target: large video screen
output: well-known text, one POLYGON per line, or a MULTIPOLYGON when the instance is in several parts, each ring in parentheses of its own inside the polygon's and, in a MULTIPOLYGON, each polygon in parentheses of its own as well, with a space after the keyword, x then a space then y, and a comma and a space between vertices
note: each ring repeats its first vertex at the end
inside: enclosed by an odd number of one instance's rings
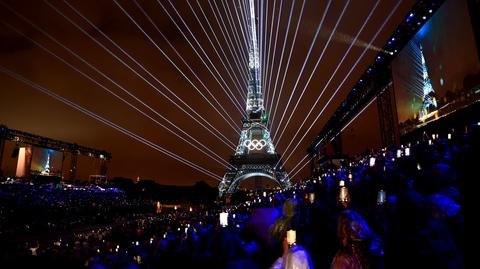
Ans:
POLYGON ((31 174, 33 175, 56 176, 61 177, 62 173, 62 167, 63 153, 58 151, 53 150, 39 147, 33 147, 32 155, 32 159, 30 169, 31 174))
POLYGON ((471 94, 474 92, 468 82, 470 78, 477 76, 480 72, 479 59, 466 0, 447 0, 402 50, 392 63, 393 78, 400 133, 405 134, 421 126, 459 109, 477 100, 480 94, 471 94))

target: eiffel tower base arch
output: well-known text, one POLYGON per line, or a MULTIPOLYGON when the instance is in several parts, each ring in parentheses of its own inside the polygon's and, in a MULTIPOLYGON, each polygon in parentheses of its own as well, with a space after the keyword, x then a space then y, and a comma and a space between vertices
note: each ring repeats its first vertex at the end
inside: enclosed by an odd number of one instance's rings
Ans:
POLYGON ((218 186, 219 192, 220 197, 234 193, 238 188, 241 182, 249 178, 258 176, 262 176, 270 179, 278 184, 282 189, 286 189, 290 187, 290 181, 286 172, 282 169, 275 169, 274 165, 268 164, 243 164, 227 170, 222 181, 218 186))

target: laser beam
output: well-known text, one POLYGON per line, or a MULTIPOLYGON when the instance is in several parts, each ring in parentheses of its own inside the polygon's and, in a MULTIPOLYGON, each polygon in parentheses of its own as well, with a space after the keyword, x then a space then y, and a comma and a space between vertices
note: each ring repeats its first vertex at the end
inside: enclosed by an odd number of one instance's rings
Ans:
MULTIPOLYGON (((230 72, 226 66, 224 61, 213 44, 209 36, 206 32, 194 9, 190 8, 199 22, 203 31, 204 31, 214 50, 216 54, 223 66, 225 70, 227 70, 228 75, 232 81, 236 83, 235 88, 239 94, 242 98, 246 99, 246 95, 241 89, 243 85, 238 78, 235 72, 231 66, 228 60, 227 61, 232 71, 230 72)), ((219 84, 224 91, 228 91, 229 94, 226 94, 228 97, 235 105, 241 114, 245 116, 246 114, 242 107, 241 102, 239 102, 234 93, 230 89, 222 77, 222 82, 225 82, 226 88, 220 83, 214 74, 210 71, 212 75, 219 84)), ((198 45, 206 57, 207 55, 207 60, 211 63, 218 75, 219 73, 218 71, 210 60, 207 54, 203 48, 195 37, 195 36, 191 31, 189 27, 180 14, 173 5, 171 1, 168 1, 173 8, 178 16, 198 45)), ((223 52, 223 48, 220 45, 220 47, 223 52)), ((186 3, 191 7, 189 2, 186 3)), ((198 55, 201 59, 203 63, 203 59, 198 55)), ((246 84, 245 80, 244 82, 245 86, 246 84)), ((172 20, 174 19, 169 16, 172 20)), ((178 28, 180 31, 182 29, 178 28)), ((211 98, 215 98, 214 96, 211 98)))
MULTIPOLYGON (((151 87, 159 93, 183 112, 221 141, 227 144, 230 147, 236 146, 229 139, 224 136, 224 134, 216 129, 195 110, 186 103, 158 79, 147 70, 136 60, 122 48, 99 29, 92 23, 84 17, 83 18, 118 49, 131 60, 135 63, 165 89, 190 110, 190 112, 188 112, 175 101, 173 100, 167 95, 161 91, 154 85, 105 46, 73 21, 69 17, 65 15, 54 6, 47 2, 46 3, 53 9, 93 41, 126 67, 144 81, 151 87), (204 121, 209 127, 206 126, 196 118, 192 116, 192 113, 204 121)), ((61 43, 41 28, 2 2, 0 2, 16 15, 49 38, 83 62, 87 62, 70 49, 61 43)), ((70 4, 66 2, 67 5, 70 4)), ((77 13, 81 16, 81 14, 77 13)))
MULTIPOLYGON (((334 140, 333 139, 345 130, 358 116, 362 114, 365 109, 369 107, 371 103, 375 101, 378 98, 376 97, 375 97, 359 112, 340 130, 337 134, 330 139, 330 142, 334 140)), ((294 167, 291 171, 292 174, 293 172, 308 156, 309 155, 305 155, 294 167)), ((323 140, 323 139, 319 141, 315 146, 316 148, 323 140)), ((301 169, 303 169, 304 166, 302 166, 302 168, 296 173, 294 173, 294 177, 301 169)), ((308 163, 312 158, 309 158, 307 162, 308 163)))
MULTIPOLYGON (((248 44, 250 41, 247 28, 246 29, 246 25, 243 24, 241 16, 236 5, 233 1, 234 6, 233 8, 235 12, 236 17, 240 30, 241 33, 243 37, 246 48, 248 48, 248 44)), ((242 73, 244 74, 245 88, 246 90, 248 87, 248 82, 249 76, 248 67, 247 69, 246 67, 242 69, 242 73)), ((229 13, 234 14, 230 10, 228 3, 227 2, 226 6, 228 9, 229 13)), ((232 21, 233 19, 233 15, 232 16, 232 21)))
POLYGON ((190 167, 218 181, 222 181, 222 178, 207 169, 200 166, 148 140, 98 115, 94 113, 47 89, 37 84, 14 72, 0 65, 0 72, 1 72, 30 86, 35 89, 40 91, 49 96, 91 117, 138 141, 190 167))
MULTIPOLYGON (((211 45, 217 55, 221 60, 226 69, 225 64, 218 52, 218 51, 203 24, 192 5, 187 0, 187 3, 199 24, 201 28, 211 45)), ((220 50, 232 72, 235 73, 234 69, 229 60, 221 44, 216 36, 215 31, 213 31, 211 26, 210 25, 211 32, 215 38, 220 49, 220 50)), ((243 80, 242 81, 245 87, 246 87, 247 83, 246 76, 246 70, 240 68, 237 62, 238 73, 242 73, 245 75, 243 80)), ((205 18, 208 24, 209 24, 208 19, 205 18)))
MULTIPOLYGON (((320 55, 318 58, 316 63, 310 74, 310 76, 301 93, 300 97, 298 98, 293 110, 290 114, 290 115, 284 127, 288 125, 302 97, 306 90, 311 79, 315 73, 316 70, 319 64, 323 58, 325 52, 328 47, 329 46, 333 36, 333 34, 336 30, 346 11, 348 6, 349 6, 350 0, 348 0, 344 6, 344 7, 341 13, 336 22, 333 30, 324 46, 320 55)), ((281 132, 277 142, 279 142, 284 131, 281 132)), ((296 89, 296 87, 295 87, 291 94, 292 96, 295 91, 296 89)), ((285 109, 283 114, 285 114, 286 109, 285 109)), ((279 122, 279 127, 281 123, 282 122, 279 122)), ((339 66, 338 64, 337 67, 339 66)), ((296 86, 298 85, 297 83, 296 86)), ((275 134, 274 137, 275 139, 275 134)))
MULTIPOLYGON (((288 37, 290 30, 290 26, 293 12, 295 4, 295 0, 292 0, 292 4, 290 10, 287 26, 283 42, 280 59, 279 62, 276 74, 275 85, 274 83, 272 98, 269 109, 267 110, 269 115, 275 115, 275 113, 272 114, 272 108, 274 108, 275 99, 278 80, 278 77, 280 73, 283 61, 283 59, 285 52, 285 48, 288 37)), ((278 98, 276 98, 276 104, 278 105, 279 100, 281 95, 281 91, 278 95, 278 98)), ((272 81, 271 82, 272 77, 272 72, 271 71, 269 80, 269 84, 271 87, 272 81)), ((272 65, 275 65, 275 57, 274 57, 272 65)), ((274 51, 274 56, 275 54, 275 49, 274 51)))
MULTIPOLYGON (((275 118, 280 98, 283 91, 284 84, 287 73, 290 66, 291 57, 293 53, 293 49, 294 49, 300 23, 302 18, 305 5, 306 1, 304 0, 302 4, 301 10, 300 12, 295 31, 294 36, 290 50, 285 70, 284 71, 281 85, 278 98, 273 110, 273 114, 271 118, 271 122, 273 123, 275 118)), ((277 87, 279 72, 277 72, 274 88, 276 88, 277 87)), ((282 50, 282 58, 283 56, 283 48, 282 50)), ((286 109, 285 107, 284 114, 286 109)), ((280 72, 280 68, 279 66, 279 70, 280 72)), ((282 61, 279 62, 282 63, 282 61)))
POLYGON ((297 171, 297 172, 294 173, 290 176, 289 174, 289 178, 293 178, 302 170, 304 170, 302 169, 306 167, 305 166, 310 162, 308 161, 304 163, 297 171))
POLYGON ((226 4, 226 8, 224 1, 220 1, 221 6, 222 5, 226 19, 229 25, 231 30, 233 30, 233 34, 232 34, 238 42, 238 45, 240 49, 247 50, 248 46, 248 42, 246 38, 242 39, 240 36, 239 32, 243 34, 242 30, 239 31, 236 25, 233 21, 233 16, 230 10, 228 3, 226 4))
POLYGON ((144 30, 132 16, 115 0, 113 0, 114 2, 121 10, 130 20, 144 35, 162 54, 187 80, 197 91, 210 105, 227 123, 238 135, 239 133, 235 122, 225 110, 222 105, 221 107, 225 114, 229 119, 228 121, 224 115, 220 112, 216 106, 211 103, 188 77, 184 73, 156 43, 144 30))
MULTIPOLYGON (((349 44, 353 44, 353 46, 367 48, 367 49, 379 52, 384 52, 382 53, 393 55, 393 52, 385 50, 379 47, 372 45, 365 41, 357 39, 356 40, 351 36, 345 33, 337 32, 334 35, 334 40, 341 43, 349 44)), ((324 29, 326 30, 322 32, 322 36, 326 36, 328 35, 330 31, 329 29, 324 29)))
MULTIPOLYGON (((240 32, 243 38, 244 39, 242 39, 244 43, 246 48, 248 48, 248 44, 249 40, 247 31, 242 23, 236 7, 235 2, 233 3, 234 5, 233 9, 235 12, 235 17, 238 23, 239 29, 240 27, 240 32)), ((232 12, 228 4, 228 2, 226 5, 229 15, 232 19, 233 22, 233 16, 234 12, 232 12)), ((222 3, 223 5, 223 2, 222 3)))
POLYGON ((80 74, 99 87, 124 103, 158 125, 184 141, 204 154, 208 157, 226 167, 230 165, 221 157, 209 148, 205 146, 182 129, 162 115, 157 111, 127 90, 88 62, 83 62, 88 66, 94 70, 119 88, 158 116, 167 122, 176 129, 210 152, 211 154, 208 153, 180 135, 171 129, 150 116, 143 111, 120 96, 87 74, 68 62, 63 58, 59 56, 47 48, 31 38, 27 36, 22 32, 10 24, 2 22, 8 27, 16 32, 43 50, 80 74))
MULTIPOLYGON (((298 76, 297 80, 291 93, 290 94, 289 100, 285 109, 285 111, 288 107, 292 97, 294 93, 295 92, 301 77, 303 73, 307 63, 310 57, 310 55, 316 42, 319 33, 322 28, 325 19, 329 9, 332 3, 332 0, 329 0, 326 7, 323 12, 322 18, 317 29, 315 34, 310 45, 309 50, 303 64, 298 76)), ((271 127, 271 131, 272 133, 274 127, 272 122, 271 127)), ((275 141, 275 134, 274 132, 273 141, 275 141)))
MULTIPOLYGON (((358 64, 365 54, 369 48, 365 48, 361 54, 357 59, 355 63, 351 67, 347 74, 338 86, 327 102, 324 106, 320 113, 318 113, 316 117, 308 129, 301 138, 298 142, 294 148, 287 157, 284 162, 285 162, 290 158, 292 154, 303 140, 308 133, 315 124, 320 117, 333 99, 339 90, 343 85, 354 69, 358 64)), ((390 12, 387 17, 382 24, 378 29, 378 30, 371 39, 369 43, 373 43, 374 41, 383 29, 385 25, 402 2, 403 1, 398 1, 394 8, 390 12)), ((295 134, 294 137, 291 141, 295 141, 294 140, 298 134, 301 127, 300 127, 295 134)), ((308 115, 302 123, 302 127, 303 125, 308 117, 308 115)), ((287 145, 287 150, 289 147, 287 145)), ((288 144, 291 145, 291 143, 288 144)), ((277 164, 278 165, 279 161, 277 164)))
MULTIPOLYGON (((308 155, 305 155, 290 171, 291 172, 287 174, 289 174, 293 173, 300 164, 307 158, 308 158, 308 155)), ((287 176, 290 178, 291 178, 293 177, 287 176)))
POLYGON ((263 82, 263 88, 265 93, 265 97, 264 101, 265 107, 267 107, 269 103, 269 89, 266 84, 267 82, 266 77, 267 77, 270 59, 270 55, 272 43, 273 31, 273 25, 275 17, 275 14, 276 0, 273 0, 272 19, 271 17, 270 26, 270 32, 268 46, 266 57, 267 59, 263 66, 265 66, 265 70, 263 76, 262 74, 263 82))
MULTIPOLYGON (((242 23, 246 30, 247 35, 248 39, 248 43, 249 45, 252 37, 250 37, 252 36, 247 34, 251 32, 250 31, 246 29, 249 29, 249 25, 248 20, 249 17, 248 12, 247 1, 243 1, 243 5, 242 3, 240 3, 239 8, 240 8, 240 12, 243 13, 243 16, 241 16, 243 23, 242 23)), ((245 60, 246 64, 245 66, 246 70, 250 69, 249 68, 248 63, 248 55, 247 58, 245 60)), ((251 73, 247 71, 247 77, 248 78, 250 78, 251 73)))
MULTIPOLYGON (((276 54, 277 45, 278 41, 278 37, 281 19, 282 15, 283 7, 283 0, 281 0, 279 9, 279 13, 278 17, 276 30, 274 47, 273 51, 272 60, 268 81, 266 83, 266 88, 270 88, 271 86, 272 75, 275 64, 276 54)), ((273 92, 271 95, 271 100, 269 104, 270 109, 266 112, 270 115, 271 107, 273 104, 275 96, 275 88, 273 88, 273 92)), ((293 2, 292 7, 293 8, 294 1, 291 2, 293 2)), ((290 16, 289 21, 292 20, 290 16)), ((288 33, 288 27, 287 29, 287 35, 288 33)))
MULTIPOLYGON (((317 104, 317 100, 320 100, 325 91, 343 63, 351 49, 355 41, 360 35, 376 9, 381 1, 377 0, 374 6, 370 11, 356 35, 355 38, 346 51, 343 55, 342 59, 337 65, 334 71, 327 82, 314 104, 305 118, 305 122, 310 115, 317 104)), ((330 33, 329 40, 328 38, 327 44, 324 48, 321 55, 317 61, 302 91, 300 96, 297 101, 291 113, 278 138, 279 142, 286 129, 302 98, 322 58, 325 51, 326 46, 330 43, 338 25, 337 23, 334 28, 330 33)), ((285 115, 286 108, 283 114, 285 115)))
MULTIPOLYGON (((248 76, 247 68, 245 66, 242 68, 243 63, 239 58, 239 57, 233 50, 228 42, 226 42, 229 49, 230 53, 239 71, 239 72, 243 74, 246 79, 248 76)), ((208 21, 208 17, 201 6, 197 0, 197 5, 202 14, 205 21, 206 21, 211 33, 212 33, 217 43, 221 49, 223 51, 224 51, 221 45, 221 43, 218 37, 217 36, 216 32, 213 28, 209 20, 208 21)), ((187 3, 189 4, 188 0, 187 3)), ((225 36, 224 39, 226 40, 225 36)))
MULTIPOLYGON (((186 28, 195 42, 198 46, 207 60, 211 65, 216 73, 216 75, 211 72, 211 73, 214 78, 218 83, 217 75, 224 84, 226 88, 219 82, 219 84, 225 92, 229 92, 236 101, 242 115, 245 115, 245 111, 241 108, 241 104, 230 89, 229 86, 223 78, 223 77, 213 63, 208 55, 203 48, 203 47, 190 29, 190 28, 181 15, 175 7, 170 0, 169 1, 170 5, 171 5, 178 17, 186 28)), ((197 55, 202 61, 209 70, 210 69, 203 59, 194 47, 173 18, 168 11, 161 2, 157 0, 157 2, 163 9, 167 15, 171 20, 194 51, 197 55)), ((238 85, 234 83, 233 84, 237 90, 240 96, 244 97, 246 100, 246 93, 245 96, 239 87, 241 87, 239 82, 233 78, 229 71, 227 73, 233 83, 234 82, 238 82, 238 85)), ((213 95, 212 98, 216 98, 213 95)))
MULTIPOLYGON (((258 1, 259 8, 257 9, 260 11, 259 18, 259 47, 259 54, 261 65, 260 63, 259 69, 260 81, 263 80, 263 76, 262 78, 261 76, 263 72, 263 67, 262 65, 263 63, 264 47, 263 48, 264 41, 263 37, 264 33, 263 23, 264 17, 264 8, 263 1, 259 0, 261 1, 258 1)), ((266 91, 262 90, 262 99, 265 100, 265 92, 266 91)), ((260 82, 260 86, 262 86, 262 82, 260 82)))
MULTIPOLYGON (((216 20, 219 26, 219 27, 224 35, 224 38, 225 36, 235 49, 235 46, 233 46, 234 42, 231 37, 229 31, 227 31, 227 28, 222 17, 223 16, 218 15, 220 13, 216 4, 216 1, 213 2, 216 8, 216 10, 213 5, 212 5, 210 0, 207 0, 207 4, 208 3, 210 8, 215 16, 215 20, 216 20), (217 9, 218 14, 216 12, 217 9)), ((242 59, 246 64, 248 57, 245 51, 241 49, 237 42, 237 50, 234 51, 237 53, 241 56, 240 59, 242 59)))
POLYGON ((265 26, 265 25, 269 23, 267 22, 268 18, 268 8, 269 6, 267 0, 265 3, 265 15, 261 25, 261 30, 263 33, 263 43, 261 46, 262 53, 262 57, 261 62, 262 60, 261 69, 261 84, 263 91, 262 90, 263 95, 263 99, 266 100, 266 96, 267 96, 265 87, 264 83, 265 77, 265 70, 266 68, 265 63, 268 52, 266 49, 268 43, 267 42, 267 34, 268 32, 265 26))

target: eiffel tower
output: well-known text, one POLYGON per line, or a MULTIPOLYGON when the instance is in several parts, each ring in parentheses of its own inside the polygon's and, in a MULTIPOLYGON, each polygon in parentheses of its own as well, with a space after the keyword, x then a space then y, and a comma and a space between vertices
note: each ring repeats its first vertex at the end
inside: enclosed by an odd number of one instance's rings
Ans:
POLYGON ((286 188, 290 187, 290 181, 286 172, 284 171, 280 156, 276 152, 267 127, 268 118, 264 108, 262 91, 260 81, 260 63, 258 55, 258 51, 256 31, 256 23, 254 7, 254 0, 249 0, 250 8, 250 27, 251 41, 249 51, 249 80, 246 109, 247 117, 242 120, 242 130, 240 136, 239 143, 234 154, 229 161, 231 168, 228 168, 223 178, 218 187, 220 197, 234 193, 242 181, 248 178, 261 176, 269 178, 277 183, 282 188, 286 188))
POLYGON ((427 118, 429 114, 437 109, 436 95, 430 80, 428 73, 426 62, 424 56, 422 47, 419 43, 419 49, 421 57, 422 71, 423 85, 422 89, 423 95, 423 101, 421 109, 419 115, 420 120, 427 118))

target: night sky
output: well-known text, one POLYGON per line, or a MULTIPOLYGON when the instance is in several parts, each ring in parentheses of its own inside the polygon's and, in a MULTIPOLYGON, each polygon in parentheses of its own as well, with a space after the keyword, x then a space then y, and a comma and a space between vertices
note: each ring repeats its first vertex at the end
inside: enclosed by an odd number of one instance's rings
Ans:
MULTIPOLYGON (((0 1, 0 65, 28 79, 189 160, 222 177, 225 168, 134 110, 71 68, 37 46, 31 39, 48 49, 163 124, 168 124, 153 112, 129 96, 113 83, 106 79, 14 13, 23 16, 74 52, 183 130, 226 160, 233 154, 232 150, 159 93, 147 83, 59 14, 52 7, 68 17, 166 95, 175 100, 163 87, 78 15, 63 1, 0 1), (15 31, 12 27, 23 33, 25 37, 15 31)), ((239 7, 245 0, 219 1, 147 1, 117 1, 72 1, 67 2, 87 18, 155 77, 219 131, 234 144, 238 143, 241 115, 220 85, 231 91, 243 110, 245 103, 239 91, 246 93, 245 66, 247 50, 235 11, 243 14, 239 7), (140 26, 220 112, 226 111, 236 129, 228 124, 120 9, 119 4, 140 26), (174 24, 179 26, 215 75, 212 75, 174 24), (163 37, 140 10, 139 6, 150 16, 163 37), (222 20, 228 30, 225 38, 221 29, 222 20), (208 38, 212 41, 223 61, 219 59, 208 38), (220 106, 208 94, 206 88, 215 96, 220 106), (205 19, 202 9, 213 29, 213 34, 205 19), (162 5, 174 19, 175 23, 169 18, 162 5), (189 30, 201 45, 201 49, 191 35, 189 30), (176 49, 190 68, 176 54, 176 49), (195 13, 202 23, 196 20, 195 13), (208 36, 203 31, 202 24, 208 36)), ((201 179, 215 186, 217 181, 63 104, 19 81, 0 73, 0 122, 11 128, 109 151, 114 156, 109 164, 108 177, 118 176, 153 179, 162 184, 190 185, 201 179)), ((347 50, 350 43, 373 8, 377 1, 351 0, 321 61, 280 141, 273 141, 278 145, 277 151, 285 155, 285 149, 347 50)), ((278 71, 277 97, 303 1, 295 1, 282 64, 280 62, 292 1, 283 1, 275 54, 273 54, 278 13, 281 1, 261 1, 268 10, 268 18, 263 15, 267 38, 262 35, 262 48, 268 49, 269 34, 273 31, 268 70, 273 66, 271 83, 267 83, 267 91, 271 97, 278 71), (272 10, 275 2, 275 21, 270 28, 272 10)), ((273 134, 278 128, 279 121, 296 81, 328 1, 306 1, 283 90, 272 126, 273 134)), ((403 0, 384 27, 380 27, 398 1, 380 1, 358 39, 368 43, 376 32, 381 32, 372 44, 381 48, 416 1, 403 0)), ((363 57, 314 126, 285 165, 287 172, 305 155, 306 148, 378 52, 371 49, 363 57)), ((285 123, 301 93, 341 13, 348 1, 335 0, 328 11, 322 28, 298 85, 280 129, 285 123)), ((302 136, 365 48, 359 45, 352 48, 296 139, 302 136)), ((80 177, 93 173, 80 167, 80 177)), ((309 172, 305 168, 296 178, 307 176, 309 172)))

